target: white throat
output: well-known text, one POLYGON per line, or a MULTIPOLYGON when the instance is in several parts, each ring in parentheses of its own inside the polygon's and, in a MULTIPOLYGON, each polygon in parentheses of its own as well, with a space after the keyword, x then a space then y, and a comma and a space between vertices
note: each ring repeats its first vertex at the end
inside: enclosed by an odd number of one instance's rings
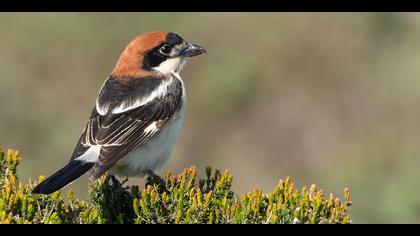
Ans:
POLYGON ((168 74, 168 73, 172 74, 179 75, 179 74, 186 63, 186 58, 182 57, 175 57, 177 58, 172 58, 168 59, 163 62, 158 66, 152 68, 153 70, 158 71, 164 74, 168 74))

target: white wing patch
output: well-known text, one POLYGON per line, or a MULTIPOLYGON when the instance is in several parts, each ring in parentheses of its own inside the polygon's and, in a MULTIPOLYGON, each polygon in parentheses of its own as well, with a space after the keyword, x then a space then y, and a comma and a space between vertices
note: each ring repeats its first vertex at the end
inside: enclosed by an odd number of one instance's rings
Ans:
POLYGON ((150 132, 154 132, 157 131, 156 121, 154 122, 153 122, 144 129, 145 134, 146 133, 150 132))
POLYGON ((95 146, 91 146, 85 153, 80 156, 74 159, 79 161, 92 163, 96 162, 100 152, 101 148, 101 146, 99 145, 93 145, 95 146))
POLYGON ((98 98, 96 100, 96 110, 99 114, 103 116, 107 114, 109 108, 110 107, 106 105, 102 106, 99 105, 98 98))
MULTIPOLYGON (((108 106, 100 106, 98 101, 99 95, 98 98, 96 100, 96 110, 99 114, 103 116, 104 115, 108 112, 108 106)), ((108 80, 109 78, 105 80, 101 87, 100 91, 102 90, 105 84, 108 80)))
POLYGON ((128 105, 124 102, 122 103, 117 107, 112 110, 112 114, 117 114, 137 108, 146 104, 154 100, 154 99, 163 97, 167 94, 167 90, 168 86, 172 83, 172 76, 171 78, 161 84, 152 92, 146 97, 142 97, 142 98, 135 101, 135 103, 128 105))
MULTIPOLYGON (((167 89, 173 81, 173 76, 168 79, 161 84, 153 91, 148 95, 137 100, 132 104, 127 104, 126 102, 122 102, 119 106, 115 107, 111 112, 113 114, 117 114, 137 108, 146 104, 154 100, 154 99, 164 97, 167 93, 167 89)), ((171 73, 174 77, 182 82, 182 80, 179 74, 186 63, 186 59, 182 58, 173 58, 165 61, 158 66, 153 68, 154 70, 159 71, 163 73, 171 73)), ((100 104, 97 97, 95 107, 97 112, 102 116, 106 115, 110 109, 109 104, 102 105, 100 104)), ((101 91, 105 84, 108 79, 107 79, 102 86, 101 91)))

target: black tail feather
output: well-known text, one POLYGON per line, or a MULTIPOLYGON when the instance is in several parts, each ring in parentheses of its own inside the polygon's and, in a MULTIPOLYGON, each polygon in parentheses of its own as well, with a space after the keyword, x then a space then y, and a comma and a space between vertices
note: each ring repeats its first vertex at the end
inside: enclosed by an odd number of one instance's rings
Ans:
POLYGON ((79 177, 85 173, 93 167, 94 163, 89 163, 78 161, 73 160, 68 164, 64 167, 49 177, 39 184, 33 189, 32 193, 39 194, 49 194, 55 192, 79 177))

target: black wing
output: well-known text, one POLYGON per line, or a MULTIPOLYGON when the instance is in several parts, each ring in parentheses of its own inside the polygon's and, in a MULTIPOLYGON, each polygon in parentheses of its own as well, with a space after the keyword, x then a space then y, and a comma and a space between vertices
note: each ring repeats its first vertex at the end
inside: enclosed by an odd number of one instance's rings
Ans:
POLYGON ((115 163, 131 151, 139 147, 165 126, 169 120, 176 116, 182 105, 182 84, 177 78, 168 78, 132 79, 136 85, 134 88, 131 84, 121 84, 110 78, 105 83, 98 98, 99 105, 107 109, 105 114, 95 108, 75 149, 73 155, 72 160, 81 155, 93 145, 101 145, 100 153, 90 176, 91 179, 97 179, 102 175, 115 163), (130 109, 139 99, 145 101, 163 82, 168 85, 163 96, 158 96, 152 100, 140 106, 130 109), (119 113, 113 113, 112 110, 122 106, 123 103, 126 111, 119 113), (111 84, 117 84, 118 89, 112 89, 111 84))

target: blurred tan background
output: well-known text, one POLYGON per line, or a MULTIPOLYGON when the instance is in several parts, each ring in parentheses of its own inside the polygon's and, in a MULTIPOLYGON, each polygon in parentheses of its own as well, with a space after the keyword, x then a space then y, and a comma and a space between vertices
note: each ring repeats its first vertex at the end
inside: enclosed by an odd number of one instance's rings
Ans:
MULTIPOLYGON (((241 194, 260 186, 265 192, 271 191, 279 179, 290 175, 299 188, 315 183, 328 193, 333 192, 341 197, 344 187, 350 187, 354 204, 352 212, 355 223, 420 222, 420 14, 410 13, 312 13, 73 13, 0 13, 0 144, 21 150, 24 160, 19 173, 22 180, 50 174, 68 162, 70 156, 90 113, 99 90, 128 41, 138 34, 154 30, 164 30, 176 32, 186 39, 205 47, 209 54, 190 60, 182 75, 187 86, 188 104, 185 124, 169 165, 161 173, 168 169, 176 173, 194 163, 202 175, 205 166, 230 170, 234 177, 234 189, 241 194)), ((78 197, 86 197, 87 181, 85 177, 65 189, 76 190, 78 197)), ((143 184, 139 178, 130 182, 143 184)))

